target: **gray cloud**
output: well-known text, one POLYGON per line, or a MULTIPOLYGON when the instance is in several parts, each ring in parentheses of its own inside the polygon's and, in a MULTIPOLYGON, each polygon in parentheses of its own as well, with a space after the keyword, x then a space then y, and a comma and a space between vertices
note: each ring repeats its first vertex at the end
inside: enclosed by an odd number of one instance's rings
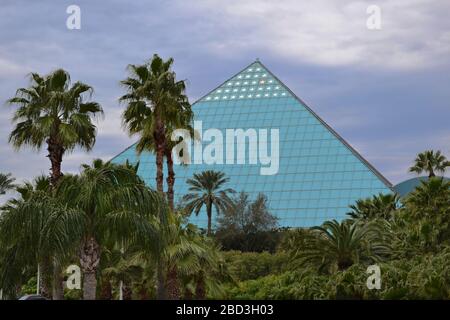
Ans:
MULTIPOLYGON (((98 124, 98 137, 95 149, 89 155, 78 150, 64 159, 63 170, 76 172, 80 164, 96 157, 108 159, 133 142, 119 126, 122 108, 116 100, 122 92, 118 82, 125 77, 127 64, 142 62, 156 52, 165 57, 173 56, 178 77, 189 80, 188 94, 193 101, 258 57, 295 92, 390 179, 395 182, 407 177, 406 169, 416 153, 427 148, 440 148, 450 156, 450 137, 446 133, 450 116, 448 84, 450 80, 450 23, 446 15, 450 8, 450 2, 434 0, 377 0, 382 10, 383 30, 371 32, 365 28, 366 8, 373 1, 271 1, 267 0, 229 1, 138 1, 126 2, 116 0, 106 2, 81 0, 75 1, 82 9, 82 29, 71 31, 65 28, 66 9, 73 1, 47 0, 41 1, 3 0, 0 15, 0 104, 13 95, 17 88, 29 84, 25 75, 34 70, 43 74, 61 66, 70 72, 73 80, 81 80, 95 87, 94 99, 102 104, 106 113, 105 119, 98 124)), ((29 179, 38 174, 48 172, 49 164, 44 151, 37 153, 26 149, 16 152, 7 144, 12 108, 2 107, 0 111, 0 171, 11 172, 20 179, 29 179)))

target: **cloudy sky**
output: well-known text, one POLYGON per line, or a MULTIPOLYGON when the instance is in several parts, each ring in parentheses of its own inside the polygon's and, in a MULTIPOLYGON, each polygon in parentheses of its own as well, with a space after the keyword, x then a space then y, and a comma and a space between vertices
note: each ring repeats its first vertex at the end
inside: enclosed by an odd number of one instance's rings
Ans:
POLYGON ((133 142, 120 127, 120 114, 123 108, 116 100, 123 92, 118 83, 125 77, 127 64, 143 62, 154 53, 175 59, 175 70, 180 78, 188 80, 188 94, 193 102, 239 70, 258 58, 394 184, 408 177, 407 169, 416 153, 428 148, 441 149, 450 157, 450 46, 450 0, 373 0, 369 1, 329 0, 304 1, 300 0, 190 0, 136 0, 132 1, 54 0, 27 1, 23 0, 0 0, 0 172, 10 172, 20 180, 29 179, 38 174, 48 172, 49 163, 45 153, 24 149, 16 153, 8 144, 7 138, 12 127, 10 121, 13 108, 3 104, 18 88, 29 85, 27 76, 31 71, 45 73, 61 67, 69 71, 73 79, 88 83, 95 88, 95 100, 101 103, 106 113, 105 119, 99 123, 98 139, 94 150, 88 154, 78 151, 64 157, 63 171, 77 171, 80 164, 95 157, 110 158, 133 142), (66 26, 66 7, 76 3, 81 9, 81 30, 69 30, 66 26), (378 5, 381 9, 381 30, 369 30, 366 26, 368 5, 378 5))

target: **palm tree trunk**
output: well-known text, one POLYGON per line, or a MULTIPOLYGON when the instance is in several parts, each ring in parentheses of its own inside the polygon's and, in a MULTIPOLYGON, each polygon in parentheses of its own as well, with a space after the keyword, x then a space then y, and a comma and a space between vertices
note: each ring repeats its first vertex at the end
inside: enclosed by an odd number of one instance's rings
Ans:
POLYGON ((212 232, 212 203, 209 201, 207 204, 206 209, 207 207, 207 216, 208 220, 207 231, 207 235, 210 236, 212 232))
POLYGON ((164 126, 159 118, 157 121, 156 131, 154 135, 155 140, 156 144, 156 162, 157 172, 156 177, 157 191, 163 194, 163 160, 165 152, 165 131, 164 126))
POLYGON ((167 163, 168 175, 167 180, 168 188, 167 195, 169 206, 169 207, 173 212, 174 208, 174 192, 175 174, 173 165, 174 165, 172 156, 172 152, 173 151, 168 148, 166 148, 165 157, 166 155, 167 163))
POLYGON ((51 137, 47 141, 48 149, 47 147, 48 152, 48 156, 50 160, 51 164, 51 173, 50 180, 52 185, 55 186, 62 175, 61 169, 61 165, 63 156, 65 150, 64 149, 56 140, 56 139, 51 137))
POLYGON ((40 265, 38 262, 37 269, 37 277, 36 290, 36 294, 39 295, 40 293, 40 286, 41 276, 40 269, 40 265))
POLYGON ((150 298, 147 287, 147 280, 143 280, 143 281, 138 291, 139 299, 142 300, 150 300, 150 298))
POLYGON ((132 300, 132 289, 131 285, 127 284, 125 281, 123 284, 122 291, 123 289, 123 300, 132 300))
POLYGON ((170 300, 179 300, 180 298, 180 288, 178 278, 177 270, 175 266, 174 266, 169 269, 169 271, 167 277, 167 286, 168 296, 170 300))
POLYGON ((83 274, 83 300, 95 300, 96 296, 96 288, 97 284, 96 275, 97 270, 100 260, 100 248, 95 238, 91 236, 85 238, 80 251, 80 263, 83 274))
POLYGON ((44 257, 44 258, 39 268, 40 278, 39 288, 40 294, 50 300, 52 296, 51 289, 52 269, 50 260, 48 257, 44 257))
POLYGON ((186 300, 191 300, 193 299, 193 295, 192 291, 188 288, 186 287, 184 291, 184 295, 183 299, 186 300))
POLYGON ((206 296, 206 293, 205 284, 203 272, 201 272, 198 277, 196 283, 195 298, 198 300, 204 300, 206 296))
POLYGON ((53 276, 53 282, 52 299, 55 300, 64 300, 64 278, 62 277, 62 273, 60 264, 57 262, 54 263, 53 276))
POLYGON ((112 300, 112 287, 111 282, 109 277, 105 277, 102 279, 100 297, 98 297, 102 300, 112 300))
POLYGON ((157 280, 158 284, 157 291, 157 299, 160 300, 165 300, 166 298, 166 294, 165 279, 164 275, 162 262, 158 262, 157 267, 157 280))

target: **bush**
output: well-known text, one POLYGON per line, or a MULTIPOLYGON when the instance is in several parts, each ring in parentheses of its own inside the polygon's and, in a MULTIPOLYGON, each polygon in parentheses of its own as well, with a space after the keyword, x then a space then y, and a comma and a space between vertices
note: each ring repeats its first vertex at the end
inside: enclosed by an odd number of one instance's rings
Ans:
POLYGON ((227 264, 232 277, 237 281, 242 281, 260 278, 271 274, 274 275, 279 274, 287 270, 287 266, 289 259, 288 255, 284 253, 271 254, 267 252, 258 253, 254 252, 248 252, 244 253, 239 251, 228 251, 223 253, 226 263, 227 264))
POLYGON ((367 288, 366 283, 368 275, 366 271, 367 266, 360 264, 356 264, 343 271, 336 272, 328 275, 319 274, 316 270, 309 268, 298 270, 285 271, 281 273, 268 275, 255 279, 240 282, 236 285, 227 287, 226 291, 228 299, 450 299, 450 248, 446 248, 435 255, 419 256, 411 260, 402 259, 379 264, 381 271, 381 290, 371 290, 367 288))

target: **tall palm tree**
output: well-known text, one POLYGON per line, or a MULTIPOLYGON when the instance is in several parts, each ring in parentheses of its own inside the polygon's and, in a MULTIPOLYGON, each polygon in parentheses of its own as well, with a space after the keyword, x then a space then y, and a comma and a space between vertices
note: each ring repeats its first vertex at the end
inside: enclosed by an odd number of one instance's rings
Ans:
POLYGON ((129 77, 121 82, 128 92, 119 99, 127 104, 126 108, 122 116, 124 125, 128 131, 130 135, 139 135, 139 140, 137 146, 137 152, 139 153, 145 150, 155 151, 157 172, 156 177, 156 184, 158 192, 163 193, 163 159, 167 152, 167 127, 171 124, 176 124, 180 114, 186 110, 190 110, 190 105, 185 94, 185 81, 176 81, 176 75, 171 69, 173 62, 172 57, 165 61, 155 53, 150 61, 142 65, 129 65, 128 69, 130 73, 129 77))
POLYGON ((15 186, 14 184, 15 178, 12 177, 10 173, 6 174, 0 173, 0 195, 4 195, 8 190, 12 190, 15 186))
POLYGON ((319 267, 319 270, 327 271, 338 270, 344 270, 356 263, 379 261, 383 260, 389 252, 389 247, 386 243, 385 236, 379 224, 363 224, 353 221, 345 220, 340 223, 335 220, 327 221, 321 226, 312 228, 312 232, 305 241, 303 248, 299 248, 293 259, 302 264, 312 264, 319 267))
POLYGON ((229 180, 229 178, 225 178, 225 173, 211 170, 207 170, 199 174, 194 174, 193 179, 189 179, 185 182, 190 185, 189 190, 190 193, 184 196, 183 199, 186 203, 186 208, 189 213, 195 212, 197 216, 204 205, 205 206, 208 220, 207 234, 211 236, 212 207, 213 209, 213 205, 218 213, 224 210, 232 205, 232 199, 230 199, 229 194, 236 192, 230 188, 223 189, 223 187, 229 180))
POLYGON ((61 176, 61 164, 65 153, 71 151, 78 146, 88 151, 92 149, 95 142, 96 128, 91 119, 104 112, 98 103, 86 101, 93 91, 92 87, 81 82, 77 82, 71 85, 70 76, 66 71, 59 69, 43 77, 36 73, 31 73, 31 86, 27 88, 19 88, 15 96, 7 101, 18 106, 14 114, 13 119, 15 126, 9 137, 9 141, 17 149, 27 145, 40 151, 43 144, 47 144, 48 156, 51 163, 51 181, 54 186, 61 176))
POLYGON ((430 178, 435 176, 437 171, 442 173, 445 172, 446 168, 450 166, 450 161, 447 161, 446 157, 439 151, 428 150, 418 154, 414 162, 415 162, 413 166, 408 171, 413 172, 420 174, 423 172, 427 172, 429 177, 430 178))
MULTIPOLYGON (((175 130, 179 129, 183 129, 190 132, 190 136, 196 138, 195 132, 191 124, 193 114, 190 108, 187 108, 179 112, 172 123, 166 123, 166 140, 164 154, 166 159, 167 171, 167 198, 170 210, 174 211, 174 187, 175 181, 174 160, 173 156, 183 159, 184 155, 182 154, 176 154, 174 149, 177 144, 187 144, 181 137, 177 141, 173 141, 171 137, 175 130)), ((156 143, 153 136, 142 136, 136 144, 136 149, 139 154, 144 151, 156 152, 156 143)), ((187 147, 182 150, 186 152, 187 147)), ((185 163, 181 162, 184 166, 185 163)))
POLYGON ((394 212, 399 209, 399 196, 395 194, 383 194, 379 193, 381 194, 375 195, 371 198, 357 200, 355 204, 350 206, 351 211, 347 214, 354 219, 365 220, 369 220, 377 218, 381 218, 386 220, 390 220, 394 212))
POLYGON ((91 300, 96 298, 97 272, 100 261, 102 247, 105 243, 109 243, 113 240, 119 243, 136 239, 147 247, 155 248, 159 241, 157 232, 150 218, 161 210, 161 202, 158 194, 148 189, 132 167, 124 165, 117 165, 95 161, 92 166, 83 166, 83 170, 79 176, 63 176, 57 190, 57 197, 76 213, 72 215, 77 221, 77 233, 74 233, 74 242, 80 243, 79 252, 80 263, 83 274, 83 299, 91 300))
MULTIPOLYGON (((167 180, 168 189, 167 190, 167 196, 170 209, 174 212, 174 192, 175 176, 173 155, 173 151, 176 145, 180 143, 186 144, 186 141, 180 138, 178 141, 173 141, 171 138, 173 132, 177 129, 182 129, 186 130, 196 139, 197 135, 192 126, 193 113, 187 101, 186 107, 183 110, 179 112, 174 122, 169 124, 167 130, 167 137, 168 137, 166 145, 165 154, 167 166, 168 175, 167 180)), ((182 159, 184 155, 178 153, 174 155, 182 159)), ((185 153, 187 148, 184 148, 185 153)), ((186 163, 182 162, 183 166, 186 163)))

